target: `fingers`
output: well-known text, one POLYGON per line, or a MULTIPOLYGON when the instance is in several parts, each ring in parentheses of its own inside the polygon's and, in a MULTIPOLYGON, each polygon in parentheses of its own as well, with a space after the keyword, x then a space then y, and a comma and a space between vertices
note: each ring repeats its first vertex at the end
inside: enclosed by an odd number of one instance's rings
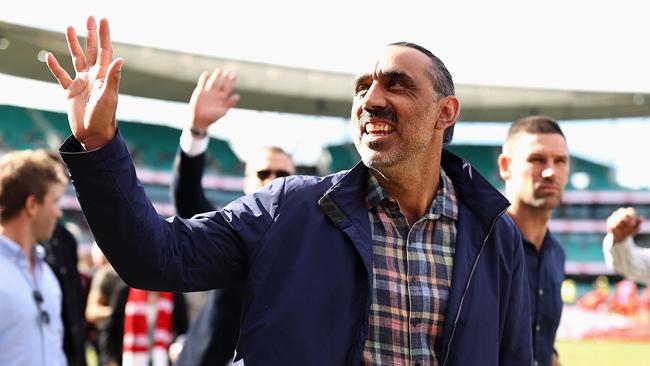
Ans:
POLYGON ((111 63, 112 53, 112 47, 110 37, 110 32, 109 25, 107 19, 104 18, 100 20, 99 29, 99 53, 98 51, 99 74, 101 75, 103 70, 106 70, 111 63))
POLYGON ((229 71, 224 72, 224 77, 225 79, 223 85, 223 90, 226 94, 230 94, 232 91, 234 87, 236 80, 236 76, 233 72, 229 71))
POLYGON ((45 56, 46 63, 49 69, 53 75, 64 89, 68 89, 68 88, 72 82, 71 78, 65 69, 62 68, 52 53, 47 53, 46 58, 45 56))
POLYGON ((197 84, 197 89, 202 90, 203 90, 206 88, 206 84, 209 76, 210 76, 210 72, 206 71, 205 71, 200 74, 197 84))
POLYGON ((220 89, 221 84, 221 80, 222 70, 220 69, 215 69, 212 73, 207 81, 206 86, 206 90, 215 89, 220 89))
POLYGON ((86 58, 89 65, 94 65, 97 60, 98 47, 97 42, 97 30, 95 18, 91 16, 87 20, 87 35, 86 46, 87 54, 86 58))
POLYGON ((68 27, 66 30, 66 38, 69 50, 74 68, 77 73, 87 71, 88 68, 85 55, 80 45, 75 31, 73 27, 68 27))
POLYGON ((122 58, 116 58, 108 67, 107 71, 106 80, 105 84, 108 91, 117 95, 119 92, 119 88, 121 77, 121 72, 124 61, 122 58))
POLYGON ((236 94, 235 94, 231 96, 230 96, 227 102, 228 109, 229 108, 234 108, 240 99, 240 95, 236 94))
MULTIPOLYGON (((227 70, 215 69, 210 75, 205 83, 204 90, 208 91, 209 90, 217 91, 221 92, 226 95, 230 95, 233 91, 236 80, 236 76, 234 72, 227 70)), ((207 73, 205 73, 200 76, 203 77, 207 76, 207 73)), ((199 83, 202 82, 200 78, 199 83)))
POLYGON ((627 208, 620 208, 610 215, 607 220, 607 228, 614 236, 615 241, 621 241, 628 236, 637 234, 643 219, 638 217, 634 208, 629 207, 627 208))

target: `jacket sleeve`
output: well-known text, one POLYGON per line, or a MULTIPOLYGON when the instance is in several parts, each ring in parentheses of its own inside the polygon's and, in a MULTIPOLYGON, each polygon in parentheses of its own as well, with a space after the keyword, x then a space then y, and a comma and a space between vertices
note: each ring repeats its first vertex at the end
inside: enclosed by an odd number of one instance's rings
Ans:
POLYGON ((622 241, 615 243, 612 234, 609 232, 603 241, 603 253, 607 266, 612 269, 630 279, 639 282, 650 285, 650 249, 638 247, 630 235, 622 241))
POLYGON ((81 206, 87 221, 98 244, 118 273, 129 286, 156 291, 198 291, 225 286, 232 282, 244 280, 248 270, 248 258, 272 222, 278 205, 276 197, 282 190, 284 182, 234 202, 220 212, 211 212, 187 220, 174 217, 166 220, 159 217, 154 207, 145 194, 142 184, 137 178, 133 164, 125 143, 118 131, 115 138, 107 145, 94 151, 84 152, 79 142, 72 136, 63 144, 60 151, 67 166, 81 206))
POLYGON ((528 286, 527 270, 525 260, 523 253, 523 241, 520 231, 514 229, 513 267, 510 290, 507 309, 505 316, 505 323, 502 336, 499 365, 504 366, 519 366, 532 364, 532 326, 530 310, 530 304, 528 286))
POLYGON ((176 210, 177 215, 182 218, 189 218, 199 213, 212 211, 216 208, 207 200, 201 181, 204 171, 206 156, 206 152, 194 157, 187 156, 179 147, 175 160, 173 170, 173 179, 171 188, 172 200, 176 210))

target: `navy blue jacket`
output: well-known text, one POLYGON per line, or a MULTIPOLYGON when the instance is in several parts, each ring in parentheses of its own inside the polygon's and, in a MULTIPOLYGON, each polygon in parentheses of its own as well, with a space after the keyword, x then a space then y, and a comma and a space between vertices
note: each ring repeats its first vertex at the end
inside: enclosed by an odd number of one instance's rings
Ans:
MULTIPOLYGON (((242 325, 237 351, 247 365, 359 365, 367 336, 372 270, 372 243, 365 194, 368 170, 361 163, 349 171, 322 178, 297 176, 278 179, 262 190, 232 202, 224 209, 187 220, 174 217, 167 220, 160 219, 138 180, 126 146, 118 133, 112 142, 98 150, 83 153, 79 141, 69 138, 61 149, 87 220, 99 245, 122 278, 131 286, 153 290, 192 291, 221 287, 235 281, 246 280, 242 325)), ((457 189, 459 200, 459 218, 453 274, 443 335, 443 365, 531 365, 532 355, 528 287, 520 232, 504 212, 509 203, 461 158, 444 151, 442 165, 457 189)))
MULTIPOLYGON (((182 350, 174 366, 221 366, 230 364, 233 358, 239 334, 241 312, 243 300, 243 285, 236 284, 217 290, 211 291, 200 313, 186 334, 186 339, 182 350)), ((216 209, 207 199, 201 183, 205 166, 206 152, 194 157, 187 156, 179 147, 175 161, 173 171, 172 196, 177 215, 183 218, 190 218, 196 214, 216 209)))

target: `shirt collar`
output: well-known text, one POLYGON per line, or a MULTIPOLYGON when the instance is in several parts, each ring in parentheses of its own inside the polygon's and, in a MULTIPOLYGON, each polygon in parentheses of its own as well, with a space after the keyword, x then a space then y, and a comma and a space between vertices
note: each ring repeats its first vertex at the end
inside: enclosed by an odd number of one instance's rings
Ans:
MULTIPOLYGON (((458 220, 458 204, 455 189, 451 180, 441 167, 440 170, 440 182, 437 193, 424 218, 429 219, 437 219, 440 215, 445 216, 454 220, 458 220)), ((383 204, 389 200, 394 201, 387 193, 373 174, 369 172, 367 183, 366 204, 369 209, 383 204)))
MULTIPOLYGON (((4 235, 0 235, 0 253, 6 257, 12 260, 17 260, 20 258, 25 258, 23 251, 19 244, 4 235)), ((43 246, 39 244, 32 245, 32 255, 35 261, 43 261, 46 256, 46 252, 43 246)))

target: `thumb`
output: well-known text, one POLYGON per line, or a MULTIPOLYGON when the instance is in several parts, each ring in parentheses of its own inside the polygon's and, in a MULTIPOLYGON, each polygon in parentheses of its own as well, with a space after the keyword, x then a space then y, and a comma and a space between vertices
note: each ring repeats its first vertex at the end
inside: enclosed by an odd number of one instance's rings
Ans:
POLYGON ((228 108, 233 108, 236 106, 240 99, 240 95, 239 94, 235 94, 230 96, 227 102, 228 108))
POLYGON ((119 88, 121 77, 121 71, 124 63, 124 59, 120 58, 116 58, 116 59, 112 61, 110 65, 108 66, 105 84, 108 91, 113 92, 117 95, 119 92, 119 88))

